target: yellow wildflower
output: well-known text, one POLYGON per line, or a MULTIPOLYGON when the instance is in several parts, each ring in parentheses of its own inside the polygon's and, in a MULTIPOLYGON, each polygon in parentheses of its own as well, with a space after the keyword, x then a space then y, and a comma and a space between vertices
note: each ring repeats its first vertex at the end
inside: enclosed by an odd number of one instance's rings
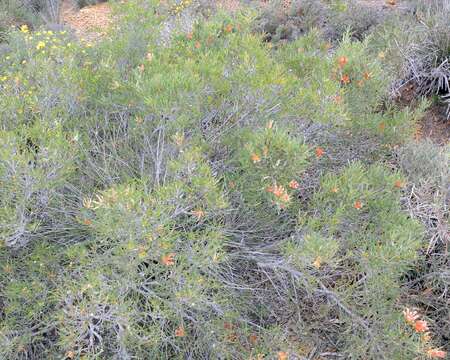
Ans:
POLYGON ((41 41, 40 40, 36 46, 36 49, 39 50, 45 48, 46 44, 45 42, 41 41))

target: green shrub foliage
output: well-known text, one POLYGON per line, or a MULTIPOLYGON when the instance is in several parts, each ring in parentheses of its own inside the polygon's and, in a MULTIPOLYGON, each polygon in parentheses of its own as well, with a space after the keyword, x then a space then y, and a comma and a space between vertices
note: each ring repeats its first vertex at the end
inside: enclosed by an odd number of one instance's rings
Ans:
MULTIPOLYGON (((373 55, 373 42, 341 29, 333 50, 320 29, 311 29, 327 11, 351 11, 337 3, 294 2, 309 10, 299 17, 314 16, 292 42, 269 43, 255 28, 262 18, 253 6, 229 13, 206 1, 132 0, 111 5, 118 16, 109 33, 95 44, 73 37, 71 33, 30 26, 7 29, 0 59, 0 359, 248 359, 313 358, 331 353, 347 359, 408 359, 425 357, 429 350, 443 345, 431 314, 419 311, 430 327, 427 338, 404 319, 403 311, 409 306, 410 279, 417 270, 424 235, 432 232, 414 211, 406 212, 406 192, 419 165, 408 144, 398 149, 397 158, 401 172, 393 169, 390 149, 407 142, 427 102, 415 109, 402 108, 388 100, 393 76, 385 71, 383 59, 373 55)), ((442 178, 432 183, 435 192, 445 182, 442 178)), ((361 28, 351 28, 361 34, 369 30, 357 21, 361 28)), ((274 35, 283 38, 278 27, 274 35)), ((428 183, 420 177, 416 184, 428 183)))

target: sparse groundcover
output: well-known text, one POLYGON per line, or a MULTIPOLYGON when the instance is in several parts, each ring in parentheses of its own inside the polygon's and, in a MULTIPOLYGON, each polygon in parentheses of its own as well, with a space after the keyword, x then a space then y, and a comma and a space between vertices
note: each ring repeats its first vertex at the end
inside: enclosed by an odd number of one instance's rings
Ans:
POLYGON ((425 141, 414 143, 415 126, 430 102, 423 100, 401 105, 392 99, 392 88, 404 74, 395 72, 404 65, 401 57, 389 59, 396 49, 381 35, 395 25, 373 18, 368 24, 365 12, 348 19, 360 3, 310 1, 284 2, 296 12, 289 31, 275 29, 267 43, 267 35, 255 30, 268 15, 262 5, 219 6, 215 1, 131 0, 111 4, 113 25, 94 43, 63 30, 22 22, 5 32, 0 65, 0 359, 254 359, 445 359, 448 351, 449 268, 448 247, 448 148, 425 141), (330 14, 343 17, 339 27, 329 19, 330 14))

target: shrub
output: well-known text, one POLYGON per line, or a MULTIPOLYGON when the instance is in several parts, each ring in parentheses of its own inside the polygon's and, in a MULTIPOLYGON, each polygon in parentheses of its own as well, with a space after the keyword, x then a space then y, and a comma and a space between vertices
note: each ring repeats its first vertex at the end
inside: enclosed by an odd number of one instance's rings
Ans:
POLYGON ((208 13, 201 2, 186 3, 132 0, 114 5, 121 14, 112 30, 94 46, 64 33, 24 27, 8 31, 5 56, 0 59, 0 240, 0 357, 11 359, 59 358, 88 359, 168 358, 219 359, 310 357, 332 351, 345 358, 392 359, 421 356, 428 348, 402 317, 405 279, 417 270, 422 228, 401 209, 403 176, 375 162, 385 161, 389 146, 405 141, 411 128, 412 113, 387 104, 390 77, 384 74, 381 59, 372 57, 367 43, 345 37, 334 54, 315 29, 292 42, 272 46, 253 30, 254 10, 208 13))
POLYGON ((347 31, 351 34, 353 39, 362 40, 366 36, 379 24, 383 22, 386 15, 382 11, 375 7, 364 5, 357 1, 340 1, 302 0, 289 1, 287 8, 281 5, 282 1, 272 1, 257 21, 256 31, 257 30, 266 34, 266 39, 274 42, 285 41, 291 41, 296 39, 315 28, 320 29, 324 37, 329 40, 336 41, 340 40, 347 31))
POLYGON ((315 195, 311 205, 312 216, 302 220, 297 233, 283 246, 283 251, 290 264, 301 272, 297 275, 299 288, 307 281, 319 297, 323 296, 331 302, 321 302, 316 315, 319 329, 327 317, 338 316, 340 325, 336 326, 335 330, 336 346, 342 346, 342 351, 352 358, 366 357, 375 358, 381 354, 390 358, 404 358, 405 351, 414 352, 414 346, 408 347, 405 343, 411 343, 412 337, 397 329, 404 327, 401 315, 396 308, 396 299, 401 293, 400 278, 412 265, 416 257, 416 250, 420 247, 421 229, 417 223, 406 216, 401 210, 399 200, 400 191, 395 187, 400 175, 390 173, 378 165, 366 169, 360 164, 352 164, 339 175, 326 175, 322 180, 320 189, 315 195), (366 274, 358 279, 353 278, 352 274, 366 274))
POLYGON ((444 98, 448 96, 450 72, 449 66, 450 46, 448 17, 450 12, 450 3, 446 0, 434 0, 423 4, 418 1, 413 8, 413 12, 394 19, 379 30, 374 38, 384 45, 377 45, 380 50, 384 47, 388 50, 383 50, 388 67, 392 67, 392 71, 396 76, 397 80, 394 85, 394 90, 401 90, 403 86, 413 85, 417 94, 422 95, 438 95, 444 98))

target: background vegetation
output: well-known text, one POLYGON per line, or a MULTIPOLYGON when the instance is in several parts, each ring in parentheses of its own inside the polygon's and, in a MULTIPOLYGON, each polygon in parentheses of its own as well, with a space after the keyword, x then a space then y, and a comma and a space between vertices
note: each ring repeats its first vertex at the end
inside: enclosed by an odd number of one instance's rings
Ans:
POLYGON ((114 26, 96 44, 76 38, 69 29, 53 29, 47 7, 1 3, 0 8, 1 53, 0 64, 0 359, 409 359, 446 358, 450 343, 448 223, 449 147, 413 137, 418 123, 429 106, 439 106, 449 91, 450 23, 450 6, 445 0, 399 8, 363 8, 359 2, 309 0, 270 4, 262 8, 254 4, 242 5, 237 12, 226 11, 207 1, 130 0, 112 5, 116 15, 114 26), (412 83, 417 100, 405 105, 395 97, 412 83))

